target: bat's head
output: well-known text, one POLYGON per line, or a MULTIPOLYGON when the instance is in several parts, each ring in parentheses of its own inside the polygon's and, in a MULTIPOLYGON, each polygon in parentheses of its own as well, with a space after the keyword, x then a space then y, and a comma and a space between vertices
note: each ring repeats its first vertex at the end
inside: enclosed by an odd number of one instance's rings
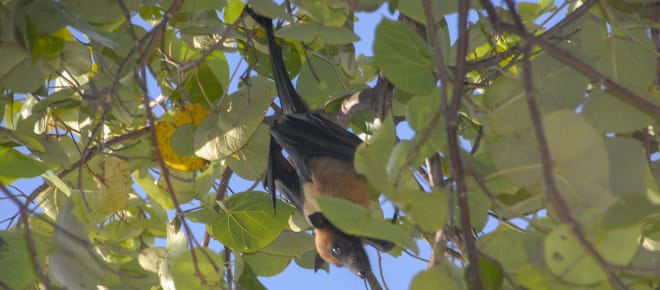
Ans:
POLYGON ((371 272, 371 267, 362 242, 360 238, 343 233, 333 225, 320 213, 315 213, 309 216, 309 220, 315 228, 315 241, 317 253, 314 265, 315 271, 321 267, 325 261, 341 267, 345 266, 355 274, 362 278, 366 278, 371 272))

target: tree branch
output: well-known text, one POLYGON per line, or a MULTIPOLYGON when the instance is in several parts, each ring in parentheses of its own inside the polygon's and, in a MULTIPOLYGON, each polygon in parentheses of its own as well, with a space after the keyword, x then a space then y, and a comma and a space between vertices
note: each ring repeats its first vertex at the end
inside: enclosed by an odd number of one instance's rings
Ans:
MULTIPOLYGON (((469 214, 469 203, 467 197, 467 187, 465 181, 463 168, 460 158, 460 150, 458 138, 457 113, 463 93, 463 86, 465 79, 465 59, 467 52, 467 16, 469 8, 469 0, 459 0, 459 10, 458 25, 459 35, 458 42, 457 67, 454 81, 451 104, 448 104, 447 87, 452 81, 448 74, 436 31, 435 22, 432 12, 430 0, 424 0, 423 3, 427 21, 427 27, 434 56, 437 66, 435 70, 442 83, 441 94, 441 107, 436 115, 440 112, 445 112, 445 127, 448 139, 449 156, 453 178, 456 184, 456 191, 460 210, 461 230, 465 244, 469 264, 468 271, 468 283, 477 290, 483 289, 482 282, 479 274, 478 255, 469 214)), ((430 127, 435 127, 433 123, 430 127)))

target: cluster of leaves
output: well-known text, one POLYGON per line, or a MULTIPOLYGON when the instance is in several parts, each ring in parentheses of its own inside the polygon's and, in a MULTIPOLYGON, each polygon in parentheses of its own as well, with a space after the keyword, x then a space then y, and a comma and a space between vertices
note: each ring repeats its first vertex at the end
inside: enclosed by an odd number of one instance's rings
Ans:
MULTIPOLYGON (((318 201, 330 220, 347 233, 393 241, 398 247, 416 252, 416 241, 425 240, 435 249, 427 270, 412 279, 412 289, 656 289, 660 284, 660 157, 658 130, 660 99, 657 76, 659 6, 653 1, 541 1, 496 7, 484 0, 468 5, 469 1, 295 0, 278 5, 269 0, 248 1, 256 11, 283 21, 276 33, 298 91, 311 107, 334 111, 353 100, 344 96, 358 92, 371 98, 359 100, 368 110, 331 113, 350 114, 352 130, 366 137, 356 154, 355 168, 369 178, 375 196, 381 194, 404 212, 398 224, 390 225, 376 209, 367 210, 333 198, 318 201), (373 12, 385 3, 400 20, 382 20, 377 26, 372 56, 356 55, 355 12, 373 12), (396 128, 405 123, 413 130, 412 138, 401 138, 396 128), (460 26, 446 21, 444 16, 457 13, 460 26), (488 220, 498 220, 494 229, 485 229, 488 220), (458 32, 458 41, 450 42, 450 32, 458 32)), ((286 203, 279 200, 274 214, 269 195, 250 186, 228 195, 228 184, 233 175, 258 184, 266 166, 269 138, 266 115, 276 94, 263 33, 242 12, 245 4, 238 0, 114 0, 6 0, 0 2, 0 111, 0 189, 3 206, 17 209, 0 235, 0 265, 0 285, 7 288, 56 288, 86 289, 101 285, 108 288, 223 289, 238 285, 250 289, 264 289, 256 277, 278 275, 291 261, 311 269, 315 248, 305 220, 286 203), (248 62, 237 89, 230 89, 245 66, 229 67, 228 56, 248 62), (201 243, 189 228, 193 223, 204 224, 207 233, 201 243), (18 185, 25 177, 42 184, 26 193, 18 185), (193 113, 185 123, 179 118, 194 107, 208 109, 209 116, 193 113), (207 248, 210 237, 221 242, 225 249, 217 253, 207 248), (192 161, 194 166, 173 166, 168 156, 192 161), (165 247, 156 247, 157 238, 166 238, 165 247), (157 125, 176 122, 176 129, 157 125), (179 216, 168 223, 168 211, 179 216)))

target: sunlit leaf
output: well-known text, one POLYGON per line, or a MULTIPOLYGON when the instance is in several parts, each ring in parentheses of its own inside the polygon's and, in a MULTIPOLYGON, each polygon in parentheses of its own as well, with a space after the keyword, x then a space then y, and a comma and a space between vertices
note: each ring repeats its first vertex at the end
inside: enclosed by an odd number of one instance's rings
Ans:
POLYGON ((221 211, 219 215, 212 225, 212 235, 227 246, 241 252, 252 252, 264 248, 274 240, 287 225, 288 218, 293 209, 278 201, 276 214, 273 209, 271 197, 262 192, 245 192, 233 195, 225 202, 225 209, 221 211))
POLYGON ((28 178, 40 175, 40 174, 49 169, 49 166, 25 155, 14 149, 0 146, 0 183, 8 184, 19 178, 28 178))
POLYGON ((262 78, 256 77, 252 77, 252 86, 245 86, 235 93, 231 95, 229 99, 225 101, 223 105, 217 113, 213 113, 201 123, 195 132, 194 145, 196 155, 208 160, 213 160, 222 159, 240 150, 248 141, 260 124, 268 107, 272 101, 271 97, 275 95, 275 89, 272 83, 262 78))
POLYGON ((226 159, 228 166, 238 175, 245 179, 252 180, 257 180, 263 173, 266 167, 269 145, 269 131, 267 127, 263 125, 261 125, 243 148, 236 153, 236 157, 230 157, 226 159))

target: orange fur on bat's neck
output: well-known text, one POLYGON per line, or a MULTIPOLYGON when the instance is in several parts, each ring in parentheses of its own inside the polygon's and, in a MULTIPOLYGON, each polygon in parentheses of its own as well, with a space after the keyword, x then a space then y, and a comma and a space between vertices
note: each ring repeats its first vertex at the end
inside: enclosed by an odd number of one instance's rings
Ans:
POLYGON ((315 157, 309 159, 307 163, 308 167, 312 173, 312 182, 303 184, 303 190, 305 197, 305 203, 303 211, 306 217, 320 210, 316 201, 316 197, 320 196, 327 197, 332 197, 344 199, 364 207, 368 207, 369 201, 369 189, 366 177, 356 172, 351 161, 346 161, 328 157, 315 157))

